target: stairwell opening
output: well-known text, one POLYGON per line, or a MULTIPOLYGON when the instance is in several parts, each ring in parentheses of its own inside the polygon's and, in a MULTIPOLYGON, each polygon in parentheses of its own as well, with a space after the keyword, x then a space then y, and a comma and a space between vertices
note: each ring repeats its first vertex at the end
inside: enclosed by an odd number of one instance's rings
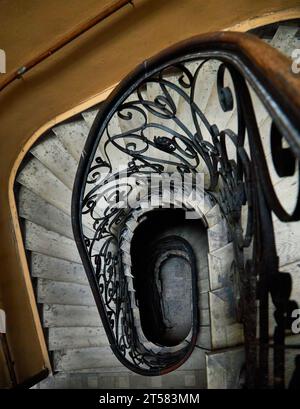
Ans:
POLYGON ((201 220, 187 220, 183 209, 158 209, 147 213, 135 231, 131 245, 132 274, 140 313, 141 324, 144 334, 149 341, 162 346, 176 346, 185 340, 191 331, 194 317, 193 310, 198 313, 198 270, 196 256, 197 247, 204 243, 202 254, 206 257, 206 232, 201 220))

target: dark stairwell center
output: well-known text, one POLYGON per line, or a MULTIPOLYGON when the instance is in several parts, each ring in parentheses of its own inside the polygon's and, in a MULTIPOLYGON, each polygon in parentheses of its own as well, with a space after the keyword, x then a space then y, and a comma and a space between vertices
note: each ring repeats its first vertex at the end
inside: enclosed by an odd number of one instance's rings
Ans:
POLYGON ((195 256, 197 248, 204 248, 199 253, 206 257, 206 234, 203 224, 200 219, 192 220, 186 219, 184 209, 159 209, 145 214, 143 220, 138 226, 133 237, 131 249, 132 270, 143 332, 149 341, 162 346, 175 346, 184 341, 192 329, 192 320, 198 318, 193 316, 193 305, 198 305, 198 268, 195 256))

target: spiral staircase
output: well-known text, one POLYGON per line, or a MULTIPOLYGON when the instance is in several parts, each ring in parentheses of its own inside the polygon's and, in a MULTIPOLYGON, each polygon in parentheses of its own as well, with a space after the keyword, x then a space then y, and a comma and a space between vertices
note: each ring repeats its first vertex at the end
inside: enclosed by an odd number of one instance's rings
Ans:
MULTIPOLYGON (((179 215, 167 222, 167 214, 151 220, 157 209, 154 205, 150 214, 139 206, 130 214, 120 234, 122 261, 129 272, 126 276, 130 296, 135 293, 132 271, 143 264, 151 264, 151 255, 158 250, 145 240, 152 234, 156 243, 163 243, 172 254, 173 264, 165 265, 165 279, 159 278, 167 285, 168 276, 179 267, 177 286, 169 288, 183 299, 183 292, 175 290, 185 285, 184 291, 188 300, 181 311, 169 311, 172 320, 177 313, 177 325, 190 314, 191 295, 194 290, 190 270, 192 263, 188 256, 189 252, 182 243, 187 242, 194 257, 194 267, 196 272, 197 324, 197 335, 192 349, 182 365, 169 373, 153 377, 143 376, 132 371, 118 360, 112 350, 97 308, 76 244, 72 228, 71 207, 73 184, 87 137, 101 106, 95 106, 48 130, 29 151, 19 170, 15 184, 15 193, 27 256, 41 319, 53 367, 53 374, 35 387, 41 388, 242 388, 245 358, 243 327, 236 311, 236 289, 232 267, 234 260, 234 244, 226 222, 221 213, 219 204, 210 195, 205 195, 202 201, 191 205, 198 218, 186 220, 179 215), (182 240, 175 251, 166 239, 174 236, 182 240), (149 245, 151 254, 143 253, 149 245), (155 223, 156 231, 149 231, 155 223)), ((205 116, 220 129, 234 129, 237 119, 237 109, 220 114, 218 91, 215 80, 220 64, 212 59, 203 69, 201 75, 202 90, 195 97, 205 116)), ((299 222, 283 223, 274 216, 274 224, 277 251, 280 259, 280 270, 289 272, 293 278, 293 299, 300 300, 299 263, 298 245, 299 241, 299 222)), ((296 22, 288 22, 257 29, 254 33, 289 57, 293 49, 300 48, 300 25, 296 22)), ((281 180, 270 164, 270 171, 275 190, 280 193, 287 208, 293 208, 293 193, 297 187, 297 174, 281 180)), ((271 119, 255 92, 250 91, 261 135, 267 135, 271 126, 271 119)), ((178 353, 178 346, 161 346, 143 335, 143 327, 137 325, 146 346, 154 353, 178 353)), ((179 116, 188 124, 192 121, 185 109, 182 99, 174 91, 173 99, 177 104, 179 116)), ((116 135, 126 132, 126 122, 123 117, 112 120, 111 126, 116 135)), ((149 82, 142 92, 148 100, 154 100, 157 93, 157 84, 149 82)), ((84 234, 93 236, 93 223, 83 216, 82 220, 84 234)), ((171 152, 162 148, 156 156, 156 160, 170 162, 171 152)), ((193 337, 192 330, 185 331, 178 344, 188 345, 193 337)), ((263 140, 267 160, 271 162, 268 139, 263 140)), ((199 163, 196 171, 204 173, 204 187, 207 182, 206 168, 199 163)), ((188 66, 191 72, 195 72, 200 63, 190 62, 188 66)), ((97 149, 104 155, 113 155, 100 144, 97 149)), ((151 137, 163 138, 164 132, 155 131, 151 137)), ((286 381, 289 382, 293 368, 292 364, 286 374, 286 381)), ((123 156, 114 157, 115 163, 122 165, 123 156)), ((177 75, 171 71, 167 74, 170 81, 177 75)), ((100 251, 100 243, 95 243, 94 252, 100 251)), ((96 184, 95 179, 87 189, 91 191, 96 184)), ((148 121, 153 120, 154 113, 149 112, 148 121)), ((286 356, 292 363, 293 351, 286 356)), ((291 336, 289 342, 294 343, 297 337, 291 336)), ((274 321, 270 312, 270 329, 274 321)), ((164 122, 156 119, 159 127, 164 122)), ((175 124, 172 132, 178 131, 175 124)), ((145 291, 141 282, 140 291, 145 291)), ((162 288, 159 297, 164 296, 162 288)), ((244 221, 248 218, 245 210, 244 221)), ((138 311, 133 311, 134 316, 138 315, 138 311)))

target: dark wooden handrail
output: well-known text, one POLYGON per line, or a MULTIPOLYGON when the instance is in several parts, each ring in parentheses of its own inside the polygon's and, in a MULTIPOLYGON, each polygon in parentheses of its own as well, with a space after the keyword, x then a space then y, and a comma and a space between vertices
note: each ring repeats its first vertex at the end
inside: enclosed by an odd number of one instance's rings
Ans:
MULTIPOLYGON (((219 52, 225 52, 229 55, 239 57, 252 72, 256 78, 264 82, 268 89, 274 101, 287 110, 290 116, 297 122, 299 121, 300 103, 300 74, 294 74, 291 69, 292 63, 290 59, 273 47, 251 34, 245 33, 226 31, 207 33, 195 36, 177 43, 146 60, 135 68, 123 81, 123 88, 125 88, 127 83, 131 83, 131 77, 150 71, 155 67, 179 56, 192 54, 196 52, 206 52, 210 51, 219 52)), ((295 153, 300 157, 300 144, 298 139, 293 141, 290 137, 289 142, 295 153)), ((112 99, 114 94, 118 92, 121 84, 111 94, 110 99, 112 99)))
POLYGON ((19 78, 25 73, 49 57, 90 29, 126 5, 130 3, 132 4, 132 0, 118 0, 112 4, 107 6, 99 13, 94 17, 81 24, 77 27, 67 34, 63 36, 47 49, 32 59, 28 61, 15 71, 5 76, 3 81, 0 84, 0 91, 7 87, 10 83, 19 78))

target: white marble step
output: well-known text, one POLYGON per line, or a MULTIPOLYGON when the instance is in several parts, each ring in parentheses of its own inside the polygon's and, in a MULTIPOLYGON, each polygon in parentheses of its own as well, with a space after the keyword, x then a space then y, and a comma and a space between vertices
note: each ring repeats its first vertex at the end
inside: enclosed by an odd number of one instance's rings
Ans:
MULTIPOLYGON (((234 109, 227 112, 224 112, 220 104, 219 99, 217 85, 217 76, 213 84, 211 93, 208 100, 206 108, 204 113, 211 125, 216 124, 219 130, 220 131, 226 129, 226 125, 230 120, 233 115, 236 115, 236 104, 234 92, 232 92, 232 96, 234 100, 233 103, 234 109)), ((234 87, 231 78, 230 74, 226 70, 224 77, 224 87, 229 87, 230 90, 234 90, 234 87)), ((235 132, 237 131, 237 127, 233 123, 233 128, 230 128, 235 132)))
POLYGON ((225 245, 208 252, 210 286, 211 290, 209 293, 209 301, 212 347, 214 349, 220 349, 238 345, 243 343, 243 326, 237 320, 237 316, 235 300, 234 275, 233 262, 234 264, 234 253, 232 243, 223 244, 225 245))
POLYGON ((205 310, 209 308, 209 304, 208 291, 202 292, 201 293, 201 289, 199 287, 199 283, 198 285, 198 302, 199 310, 205 310))
POLYGON ((294 38, 290 40, 289 47, 290 48, 286 51, 286 55, 290 58, 294 58, 292 54, 294 50, 299 49, 300 49, 300 40, 299 36, 295 36, 294 38))
POLYGON ((79 162, 81 154, 89 132, 89 127, 85 120, 80 117, 78 117, 67 122, 57 125, 52 129, 55 134, 75 160, 79 162))
POLYGON ((56 350, 67 349, 108 346, 109 344, 105 331, 103 327, 91 327, 85 326, 83 327, 67 327, 49 328, 48 333, 48 345, 50 351, 56 350))
POLYGON ((99 111, 99 107, 95 107, 97 108, 93 108, 86 111, 83 111, 81 114, 87 124, 89 128, 91 128, 95 119, 96 116, 99 111))
MULTIPOLYGON (((109 367, 102 367, 90 368, 70 370, 66 371, 62 371, 61 373, 70 374, 86 374, 90 373, 95 374, 105 374, 103 375, 114 373, 118 373, 122 376, 129 373, 129 371, 124 365, 120 364, 122 366, 115 367, 117 366, 109 367)), ((86 349, 85 347, 84 349, 80 349, 82 350, 86 349)))
POLYGON ((54 367, 53 369, 56 371, 61 371, 65 372, 86 369, 90 370, 98 368, 104 369, 112 371, 115 369, 120 369, 125 372, 128 372, 127 368, 123 367, 121 363, 117 359, 114 355, 109 346, 103 347, 93 347, 73 349, 69 349, 58 351, 54 351, 53 355, 54 367))
POLYGON ((282 205, 290 215, 294 210, 298 193, 298 189, 299 171, 296 169, 295 173, 291 176, 283 178, 274 183, 274 190, 278 198, 282 205))
POLYGON ((207 354, 206 358, 207 366, 207 389, 238 389, 242 388, 242 369, 245 362, 245 357, 244 348, 237 347, 218 352, 212 353, 207 354))
POLYGON ((275 238, 276 246, 279 258, 279 262, 280 266, 293 263, 296 261, 300 260, 299 248, 300 238, 300 222, 295 222, 285 223, 280 221, 274 216, 273 218, 274 222, 275 238))
MULTIPOLYGON (((211 103, 210 97, 216 84, 217 73, 220 62, 216 60, 209 60, 203 65, 198 74, 194 95, 194 101, 203 114, 208 110, 211 103)), ((178 104, 177 114, 179 118, 193 135, 197 132, 194 122, 189 104, 183 97, 180 97, 178 104)), ((200 130, 204 139, 211 142, 211 136, 201 119, 197 117, 199 124, 200 130)), ((208 172, 207 168, 203 160, 201 160, 197 170, 207 174, 208 172)), ((200 65, 195 63, 188 63, 187 66, 192 71, 194 71, 193 66, 200 65)), ((211 125, 216 121, 208 115, 208 120, 211 121, 211 125)), ((176 126, 175 130, 184 134, 186 133, 176 126)), ((216 107, 216 101, 213 101, 213 106, 216 107)), ((205 181, 207 185, 207 180, 205 180, 205 181)))
POLYGON ((209 295, 210 308, 211 324, 212 349, 220 349, 243 344, 244 340, 243 325, 237 321, 235 306, 235 298, 233 292, 233 287, 229 285, 210 292, 209 295))
POLYGON ((18 197, 18 206, 19 216, 43 227, 48 230, 55 232, 71 239, 73 239, 73 235, 70 216, 51 204, 47 202, 39 196, 24 186, 20 186, 18 197))
MULTIPOLYGON (((249 89, 252 102, 257 122, 262 139, 263 147, 265 150, 265 152, 269 152, 270 147, 269 140, 269 130, 270 126, 269 122, 269 115, 266 109, 253 89, 249 85, 249 89)), ((236 148, 229 138, 227 138, 226 147, 228 158, 236 160, 237 155, 236 148)), ((237 132, 237 116, 236 111, 234 111, 229 121, 225 125, 224 129, 228 129, 237 132)), ((249 156, 250 149, 247 134, 244 145, 245 149, 249 156)))
POLYGON ((217 250, 224 246, 228 243, 228 231, 225 219, 222 219, 221 221, 209 228, 208 228, 207 232, 209 251, 210 252, 217 250))
POLYGON ((71 190, 64 185, 57 177, 36 158, 31 158, 29 161, 20 172, 17 177, 18 182, 52 205, 69 215, 71 214, 71 190))
POLYGON ((190 371, 183 371, 177 370, 173 372, 162 376, 149 377, 136 374, 132 372, 126 373, 106 373, 102 374, 88 373, 66 373, 68 374, 59 373, 54 376, 50 376, 35 387, 38 389, 105 389, 109 388, 122 389, 151 389, 155 388, 170 389, 201 389, 206 387, 206 378, 204 370, 190 371))
MULTIPOLYGON (((199 308, 199 317, 200 327, 210 327, 210 312, 208 308, 207 309, 203 309, 199 308)), ((210 340, 208 344, 210 345, 210 340)), ((209 332, 209 336, 210 338, 210 334, 209 332)), ((199 329, 202 330, 202 328, 199 329)))
POLYGON ((224 246, 220 248, 210 252, 208 255, 209 272, 210 288, 211 290, 215 290, 223 287, 229 284, 230 281, 232 264, 234 259, 233 247, 233 243, 229 243, 224 246))
POLYGON ((199 348, 195 347, 191 355, 185 363, 181 366, 179 370, 199 370, 204 369, 206 365, 205 362, 205 351, 199 348))
POLYGON ((217 204, 215 204, 205 215, 205 222, 207 223, 207 227, 212 227, 222 221, 222 218, 219 205, 217 204))
POLYGON ((47 328, 56 327, 82 327, 86 326, 91 327, 102 327, 102 323, 96 306, 69 305, 63 304, 43 304, 43 326, 47 328))
MULTIPOLYGON (((48 229, 70 238, 74 238, 71 225, 71 191, 58 179, 54 176, 50 170, 43 165, 40 161, 35 158, 31 158, 30 160, 18 175, 17 180, 21 185, 18 198, 19 210, 19 215, 48 229)), ((92 229, 92 221, 86 218, 83 222, 86 234, 90 237, 93 237, 92 229)))
MULTIPOLYGON (((101 369, 101 372, 128 372, 127 368, 121 364, 113 354, 109 346, 104 347, 94 347, 69 349, 58 351, 54 351, 53 355, 54 357, 54 370, 67 372, 69 371, 73 371, 87 370, 93 372, 93 370, 97 370, 101 369)), ((205 351, 195 348, 189 359, 180 367, 179 371, 194 370, 200 370, 205 368, 205 351)))
POLYGON ((54 257, 59 258, 81 264, 81 260, 76 246, 75 241, 68 238, 52 231, 47 230, 43 227, 26 220, 25 223, 25 245, 26 249, 43 254, 54 257))
POLYGON ((210 60, 205 63, 201 69, 198 75, 197 86, 195 90, 195 97, 194 99, 200 109, 205 112, 208 104, 211 93, 217 77, 217 72, 220 65, 220 62, 216 60, 210 60))
POLYGON ((37 287, 37 299, 38 303, 49 304, 63 304, 74 305, 91 306, 95 306, 95 303, 90 287, 85 285, 74 283, 63 282, 59 281, 55 281, 44 279, 39 279, 37 287))
POLYGON ((76 263, 69 261, 57 258, 34 252, 31 252, 31 273, 33 277, 42 278, 55 281, 71 282, 79 284, 88 285, 88 281, 82 264, 76 263))
MULTIPOLYGON (((204 350, 210 350, 212 346, 211 334, 211 330, 210 321, 208 326, 201 326, 201 322, 200 320, 200 325, 199 332, 197 338, 196 345, 200 348, 204 350)), ((206 309, 201 309, 200 307, 200 313, 205 311, 205 312, 209 314, 210 313, 208 308, 206 309)), ((201 315, 200 318, 201 320, 201 315)))
MULTIPOLYGON (((200 294, 208 292, 210 288, 209 284, 209 280, 208 278, 198 279, 198 293, 200 294)), ((203 268, 208 269, 208 266, 204 265, 203 268)))
POLYGON ((31 149, 31 153, 44 165, 61 181, 71 190, 72 190, 76 172, 77 168, 77 162, 73 157, 67 150, 59 139, 53 134, 51 134, 45 137, 37 144, 31 149))
POLYGON ((300 27, 293 26, 289 26, 279 25, 279 26, 273 38, 270 43, 273 47, 277 49, 284 54, 290 57, 291 48, 294 46, 294 42, 295 36, 299 28, 300 27))

